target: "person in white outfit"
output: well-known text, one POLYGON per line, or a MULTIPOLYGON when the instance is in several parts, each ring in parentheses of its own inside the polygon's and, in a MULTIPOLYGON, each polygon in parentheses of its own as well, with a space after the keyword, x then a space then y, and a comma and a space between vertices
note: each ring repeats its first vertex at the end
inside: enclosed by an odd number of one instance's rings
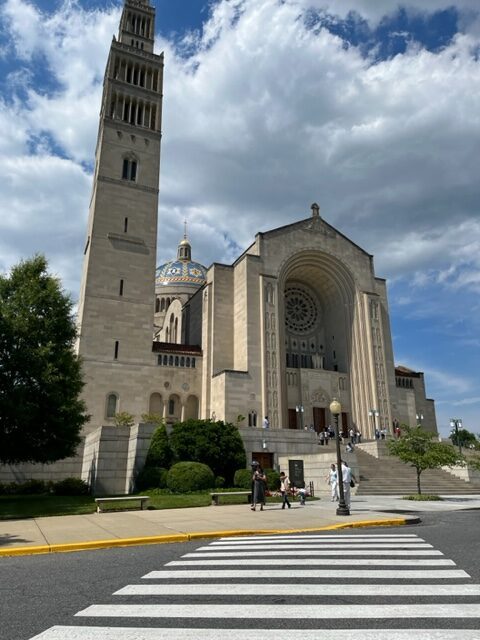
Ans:
POLYGON ((338 480, 336 468, 336 465, 332 463, 329 472, 327 476, 327 481, 330 486, 331 490, 331 501, 338 501, 339 497, 338 496, 338 480))
POLYGON ((350 483, 352 479, 355 481, 355 477, 354 477, 350 468, 343 460, 342 463, 342 474, 344 497, 346 508, 350 508, 351 500, 351 488, 350 483))

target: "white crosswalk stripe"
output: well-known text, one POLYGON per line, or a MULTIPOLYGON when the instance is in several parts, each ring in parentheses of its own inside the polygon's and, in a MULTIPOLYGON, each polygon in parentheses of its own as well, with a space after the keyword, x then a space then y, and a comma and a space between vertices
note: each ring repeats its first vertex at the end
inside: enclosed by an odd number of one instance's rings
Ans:
POLYGON ((144 575, 140 584, 127 585, 112 594, 113 602, 93 604, 75 614, 76 625, 54 626, 30 640, 199 640, 245 640, 246 635, 261 635, 263 640, 410 640, 479 640, 480 612, 480 584, 474 584, 467 572, 456 567, 453 561, 414 534, 355 535, 338 533, 334 535, 278 535, 226 538, 213 542, 144 575), (348 629, 344 623, 348 610, 348 629), (349 598, 347 603, 338 599, 349 598))

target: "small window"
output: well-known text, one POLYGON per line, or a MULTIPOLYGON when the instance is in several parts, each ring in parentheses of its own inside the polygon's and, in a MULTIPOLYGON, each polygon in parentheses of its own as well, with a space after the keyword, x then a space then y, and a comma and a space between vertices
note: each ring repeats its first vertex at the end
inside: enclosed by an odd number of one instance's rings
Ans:
POLYGON ((175 366, 178 367, 179 365, 179 357, 177 356, 175 356, 175 366))
POLYGON ((175 400, 170 398, 168 408, 169 406, 169 415, 174 415, 175 411, 175 400))
POLYGON ((156 298, 155 305, 155 312, 158 313, 160 309, 160 299, 158 298, 156 298))
POLYGON ((124 220, 124 232, 127 233, 128 229, 128 217, 125 217, 124 220))
POLYGON ((195 368, 195 359, 196 358, 192 357, 191 362, 191 367, 194 368, 195 368))
POLYGON ((185 358, 182 356, 180 359, 180 366, 183 367, 185 366, 185 358))
POLYGON ((169 356, 169 366, 173 366, 173 356, 171 356, 173 355, 169 356))
POLYGON ((160 367, 162 364, 162 357, 160 354, 157 358, 157 363, 160 367))
POLYGON ((163 355, 163 365, 166 366, 168 365, 168 357, 167 355, 163 355))
POLYGON ((120 279, 119 292, 119 296, 123 296, 124 288, 124 280, 122 279, 120 279))
POLYGON ((116 360, 118 359, 119 349, 119 341, 115 341, 114 350, 114 359, 116 360))
POLYGON ((190 357, 186 357, 186 367, 190 367, 190 357))

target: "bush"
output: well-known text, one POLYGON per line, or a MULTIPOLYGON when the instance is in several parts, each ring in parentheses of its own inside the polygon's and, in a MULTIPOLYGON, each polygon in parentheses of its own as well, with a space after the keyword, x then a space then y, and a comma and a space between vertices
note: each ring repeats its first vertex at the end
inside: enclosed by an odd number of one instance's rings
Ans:
POLYGON ((19 495, 39 495, 43 493, 48 493, 48 488, 46 483, 42 480, 35 480, 33 479, 17 484, 13 481, 9 486, 9 493, 13 493, 19 495))
POLYGON ((165 489, 167 485, 167 469, 160 467, 145 467, 137 476, 135 484, 137 491, 143 491, 147 489, 165 489))
POLYGON ((216 476, 223 476, 228 486, 232 484, 235 470, 245 466, 246 460, 244 445, 237 428, 230 423, 216 422, 209 420, 189 420, 174 425, 169 440, 174 456, 174 461, 193 461, 202 463, 208 466, 216 476))
POLYGON ((171 465, 173 456, 168 437, 165 425, 161 424, 156 429, 153 434, 145 462, 145 467, 159 467, 168 469, 171 465))
POLYGON ((252 479, 252 471, 249 469, 239 469, 235 472, 234 479, 234 486, 245 489, 251 489, 252 479))
POLYGON ((120 426, 132 427, 135 423, 133 415, 127 412, 121 412, 115 414, 114 421, 115 426, 122 427, 120 426))
POLYGON ((225 487, 225 478, 224 478, 221 476, 217 476, 215 479, 215 488, 220 488, 225 487))
POLYGON ((264 472, 267 478, 267 487, 269 491, 276 491, 280 489, 280 476, 278 472, 272 469, 265 469, 264 472))
POLYGON ((89 495, 90 491, 89 484, 80 478, 74 477, 69 477, 51 484, 52 491, 55 495, 64 496, 89 495))
POLYGON ((185 493, 212 488, 214 485, 214 475, 211 469, 206 464, 195 462, 179 462, 171 467, 167 476, 167 486, 172 492, 181 493, 185 493))

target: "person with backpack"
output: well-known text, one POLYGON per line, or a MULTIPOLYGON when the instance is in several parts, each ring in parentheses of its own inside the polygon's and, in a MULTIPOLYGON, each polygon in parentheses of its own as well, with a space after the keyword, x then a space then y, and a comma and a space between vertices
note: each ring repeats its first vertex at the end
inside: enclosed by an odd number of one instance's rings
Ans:
POLYGON ((284 472, 280 472, 280 489, 282 497, 282 509, 284 509, 286 505, 291 509, 291 505, 288 499, 288 494, 290 487, 290 482, 288 476, 284 472))

